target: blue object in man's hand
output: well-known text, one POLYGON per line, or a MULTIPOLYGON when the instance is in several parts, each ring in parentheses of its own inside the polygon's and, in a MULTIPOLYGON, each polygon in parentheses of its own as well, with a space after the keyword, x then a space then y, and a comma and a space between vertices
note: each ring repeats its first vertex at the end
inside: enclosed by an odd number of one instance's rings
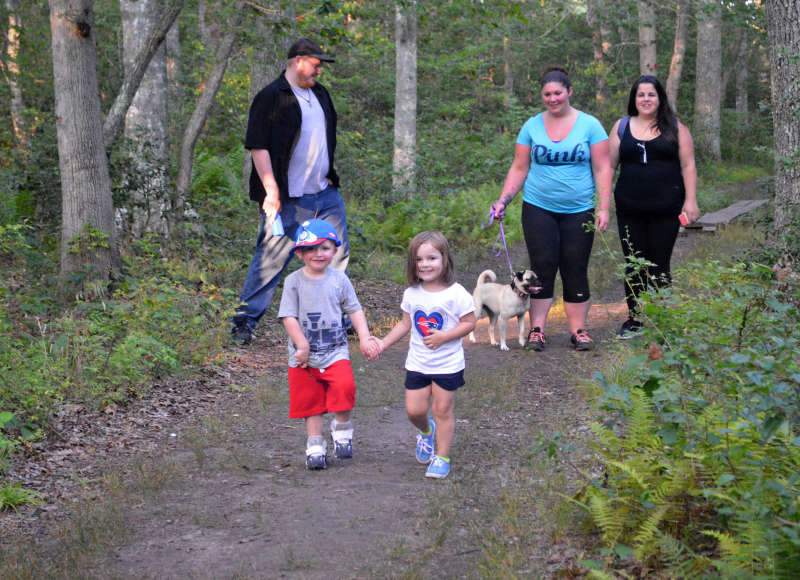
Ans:
POLYGON ((274 218, 272 224, 272 236, 281 236, 285 235, 284 229, 281 217, 279 213, 277 213, 274 218))

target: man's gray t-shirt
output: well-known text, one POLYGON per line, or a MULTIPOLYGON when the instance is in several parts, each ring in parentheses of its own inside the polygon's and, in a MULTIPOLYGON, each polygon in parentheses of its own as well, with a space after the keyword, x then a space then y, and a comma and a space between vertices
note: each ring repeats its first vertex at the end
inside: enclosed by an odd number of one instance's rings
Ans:
POLYGON ((296 96, 302 115, 300 132, 289 160, 288 173, 289 193, 290 197, 301 197, 305 194, 315 194, 325 189, 328 185, 329 160, 326 130, 326 121, 323 109, 314 93, 309 89, 298 89, 292 85, 292 90, 296 96))
MULTIPOLYGON (((300 269, 286 277, 278 315, 279 318, 292 317, 296 318, 310 346, 308 366, 321 369, 326 368, 338 360, 349 359, 346 331, 342 324, 342 316, 362 309, 349 278, 344 273, 328 268, 324 277, 317 279, 308 278, 300 269)), ((294 367, 298 366, 294 356, 296 349, 291 338, 288 342, 289 366, 294 367)))

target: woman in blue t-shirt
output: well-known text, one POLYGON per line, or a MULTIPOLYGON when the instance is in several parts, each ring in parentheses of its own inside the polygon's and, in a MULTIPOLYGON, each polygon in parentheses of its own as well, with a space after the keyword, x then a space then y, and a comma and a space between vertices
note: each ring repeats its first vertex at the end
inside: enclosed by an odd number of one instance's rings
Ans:
POLYGON ((513 161, 506 178, 500 198, 491 207, 498 216, 519 191, 523 191, 522 225, 532 268, 541 279, 542 289, 531 299, 530 316, 531 328, 526 345, 536 351, 544 350, 546 340, 544 332, 549 311, 552 305, 555 274, 560 271, 563 289, 564 308, 571 334, 571 343, 576 350, 591 350, 594 344, 585 329, 589 306, 588 262, 593 242, 594 229, 586 226, 593 223, 601 232, 608 228, 612 173, 609 162, 608 136, 598 119, 571 107, 569 100, 572 94, 572 87, 566 70, 556 66, 546 70, 541 80, 541 95, 546 110, 525 122, 518 136, 513 161), (595 191, 599 205, 595 210, 595 191))

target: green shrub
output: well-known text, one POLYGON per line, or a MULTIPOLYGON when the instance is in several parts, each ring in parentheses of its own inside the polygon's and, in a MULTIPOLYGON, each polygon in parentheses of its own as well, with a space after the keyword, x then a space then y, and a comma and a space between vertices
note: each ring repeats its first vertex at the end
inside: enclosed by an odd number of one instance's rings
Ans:
POLYGON ((175 350, 157 339, 145 334, 134 331, 127 335, 115 348, 108 360, 109 383, 117 387, 115 395, 122 400, 129 390, 135 390, 135 386, 145 381, 160 380, 179 369, 178 354, 175 350))
MULTIPOLYGON (((80 302, 71 310, 37 327, 37 333, 0 332, 0 367, 10 388, 0 391, 0 409, 8 410, 37 426, 44 426, 55 406, 66 400, 77 400, 98 406, 113 401, 120 402, 142 394, 156 381, 200 364, 208 356, 218 351, 224 339, 220 325, 233 299, 231 294, 210 285, 191 290, 178 281, 161 278, 131 279, 109 299, 80 302)), ((0 309, 0 324, 10 330, 9 322, 0 309)))
MULTIPOLYGON (((194 233, 188 236, 187 243, 211 243, 233 251, 251 250, 254 225, 257 215, 256 205, 249 200, 247 192, 242 189, 243 150, 238 146, 225 156, 214 155, 205 150, 198 152, 197 159, 194 165, 190 203, 199 216, 199 222, 202 226, 202 236, 198 236, 194 233), (244 240, 243 234, 248 235, 246 244, 244 240), (251 227, 242 228, 244 223, 251 227)), ((181 253, 182 258, 186 256, 185 248, 181 253)))
POLYGON ((773 125, 770 111, 765 108, 760 108, 743 116, 732 109, 723 108, 721 118, 721 135, 727 136, 721 140, 722 156, 726 160, 764 167, 771 167, 773 163, 772 147, 773 139, 773 125))
POLYGON ((6 263, 10 262, 20 257, 19 253, 32 249, 25 236, 25 230, 30 228, 25 224, 13 224, 11 225, 0 225, 0 258, 6 263))
POLYGON ((790 577, 800 572, 800 364, 796 355, 800 340, 800 316, 796 307, 800 289, 773 286, 770 272, 740 264, 728 266, 711 261, 684 265, 676 276, 689 290, 671 289, 645 304, 646 329, 640 345, 652 344, 648 352, 632 355, 615 377, 597 376, 602 392, 600 407, 609 414, 607 424, 593 427, 598 450, 604 460, 606 478, 590 485, 581 500, 602 532, 608 554, 624 553, 647 565, 665 567, 668 575, 716 571, 724 575, 790 577))
MULTIPOLYGON (((497 223, 488 228, 488 222, 485 218, 491 204, 499 195, 500 187, 496 185, 485 185, 478 188, 417 196, 399 201, 387 208, 377 201, 366 201, 348 209, 348 220, 353 222, 354 235, 361 238, 363 242, 386 251, 405 251, 412 237, 422 230, 440 230, 455 248, 468 248, 477 245, 491 246, 499 232, 497 223), (481 229, 482 222, 487 229, 481 229)), ((522 241, 522 232, 520 223, 521 203, 511 203, 504 219, 504 229, 509 243, 522 241)))
POLYGON ((13 426, 15 421, 15 417, 13 413, 6 411, 0 411, 0 472, 2 472, 2 462, 18 444, 18 443, 15 439, 8 436, 8 433, 13 426))

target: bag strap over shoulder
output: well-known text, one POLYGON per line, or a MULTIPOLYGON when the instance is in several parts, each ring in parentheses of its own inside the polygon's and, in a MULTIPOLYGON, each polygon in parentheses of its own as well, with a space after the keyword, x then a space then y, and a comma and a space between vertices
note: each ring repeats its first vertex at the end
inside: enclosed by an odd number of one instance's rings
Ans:
POLYGON ((619 121, 617 133, 620 140, 621 141, 630 119, 630 116, 624 116, 619 121))

